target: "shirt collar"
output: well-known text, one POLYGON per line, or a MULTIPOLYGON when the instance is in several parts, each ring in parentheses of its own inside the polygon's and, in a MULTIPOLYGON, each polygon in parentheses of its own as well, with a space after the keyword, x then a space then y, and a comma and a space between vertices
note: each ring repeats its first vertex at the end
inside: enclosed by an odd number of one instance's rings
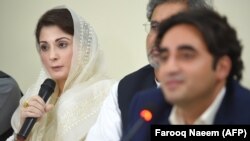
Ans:
MULTIPOLYGON (((196 125, 202 124, 203 125, 209 125, 213 124, 214 119, 217 112, 221 103, 222 103, 223 98, 225 95, 226 89, 224 86, 220 91, 218 95, 217 95, 215 99, 209 107, 202 114, 194 123, 196 125)), ((174 125, 177 124, 185 124, 183 118, 178 114, 175 106, 174 105, 170 114, 169 119, 170 123, 174 125)))
POLYGON ((155 78, 155 81, 158 89, 160 86, 160 82, 156 80, 158 79, 155 78))

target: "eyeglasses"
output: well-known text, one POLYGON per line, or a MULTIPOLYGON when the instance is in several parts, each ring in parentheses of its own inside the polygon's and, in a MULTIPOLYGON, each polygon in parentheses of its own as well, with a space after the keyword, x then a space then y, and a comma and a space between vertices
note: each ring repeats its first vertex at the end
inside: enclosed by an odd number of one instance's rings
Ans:
POLYGON ((153 22, 148 22, 143 24, 144 28, 145 26, 145 31, 148 33, 154 31, 152 32, 157 32, 159 28, 160 23, 159 23, 155 21, 151 21, 153 22))

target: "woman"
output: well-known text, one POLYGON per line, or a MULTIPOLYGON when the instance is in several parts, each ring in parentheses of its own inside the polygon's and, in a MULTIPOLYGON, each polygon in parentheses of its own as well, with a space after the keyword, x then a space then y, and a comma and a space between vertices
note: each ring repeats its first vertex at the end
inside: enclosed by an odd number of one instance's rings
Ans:
POLYGON ((96 36, 91 26, 84 20, 69 9, 64 7, 58 7, 48 11, 39 19, 36 29, 36 33, 37 49, 41 59, 43 67, 37 82, 31 87, 20 101, 20 105, 12 116, 12 123, 15 133, 18 133, 26 117, 36 117, 38 120, 27 138, 30 141, 71 141, 84 140, 84 139, 89 129, 95 121, 101 105, 114 81, 106 78, 103 72, 103 59, 98 45, 96 36), (37 95, 41 85, 46 78, 52 78, 56 83, 56 87, 54 92, 46 105, 44 101, 37 95))

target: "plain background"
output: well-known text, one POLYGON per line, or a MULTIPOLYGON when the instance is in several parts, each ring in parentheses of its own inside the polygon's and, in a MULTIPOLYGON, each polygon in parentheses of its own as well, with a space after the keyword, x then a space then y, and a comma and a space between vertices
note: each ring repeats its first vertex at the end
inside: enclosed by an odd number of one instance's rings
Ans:
MULTIPOLYGON (((98 37, 100 46, 104 52, 106 59, 108 74, 113 78, 119 80, 127 74, 132 72, 147 64, 146 52, 145 49, 146 33, 142 24, 147 21, 146 16, 146 6, 149 0, 75 0, 0 0, 0 70, 2 70, 14 77, 24 93, 27 89, 37 79, 40 68, 40 59, 36 50, 34 32, 36 24, 40 16, 47 10, 60 5, 66 5, 74 10, 78 14, 80 15, 94 27, 98 37)), ((250 42, 249 38, 250 28, 248 27, 250 24, 250 0, 214 0, 213 4, 216 10, 227 17, 232 26, 237 30, 238 36, 241 42, 244 47, 243 52, 243 58, 245 65, 242 84, 250 89, 250 65, 248 62, 250 59, 250 42)))

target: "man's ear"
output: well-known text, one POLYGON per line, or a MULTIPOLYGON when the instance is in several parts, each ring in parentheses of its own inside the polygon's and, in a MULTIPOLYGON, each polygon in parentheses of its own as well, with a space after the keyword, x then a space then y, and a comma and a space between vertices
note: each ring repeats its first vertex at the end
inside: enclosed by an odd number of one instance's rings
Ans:
POLYGON ((230 60, 229 56, 226 56, 226 55, 222 57, 218 60, 216 67, 216 72, 217 78, 220 80, 224 80, 228 78, 226 77, 228 77, 231 70, 232 65, 231 58, 230 60))

